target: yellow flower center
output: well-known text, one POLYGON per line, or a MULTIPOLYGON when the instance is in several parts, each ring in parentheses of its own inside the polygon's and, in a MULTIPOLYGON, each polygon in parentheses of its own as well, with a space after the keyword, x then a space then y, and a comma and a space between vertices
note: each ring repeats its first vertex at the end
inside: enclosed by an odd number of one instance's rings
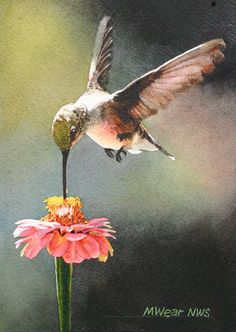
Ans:
POLYGON ((48 214, 41 220, 52 222, 57 222, 63 225, 69 226, 74 224, 78 224, 82 223, 83 224, 87 223, 87 221, 82 211, 81 212, 81 208, 83 208, 83 204, 81 202, 79 197, 69 197, 65 199, 62 197, 53 196, 55 197, 50 197, 45 200, 46 206, 48 210, 48 214))

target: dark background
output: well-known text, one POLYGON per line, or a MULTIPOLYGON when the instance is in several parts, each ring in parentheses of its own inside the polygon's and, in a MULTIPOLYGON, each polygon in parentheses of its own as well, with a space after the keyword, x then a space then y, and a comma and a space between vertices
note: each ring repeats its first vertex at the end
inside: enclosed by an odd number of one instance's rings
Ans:
POLYGON ((50 136, 50 125, 56 111, 64 104, 76 100, 85 88, 94 37, 100 18, 105 14, 112 15, 114 22, 114 57, 109 86, 111 92, 122 87, 136 77, 194 46, 213 38, 224 38, 227 44, 226 60, 201 87, 192 90, 172 104, 169 110, 147 122, 153 135, 158 137, 163 146, 176 156, 176 164, 158 153, 144 153, 138 156, 129 156, 120 164, 108 159, 102 150, 87 137, 82 140, 71 154, 69 162, 69 191, 71 195, 79 194, 85 204, 85 212, 88 217, 108 216, 117 232, 117 240, 112 242, 116 254, 104 264, 91 260, 74 267, 73 302, 73 331, 133 332, 176 331, 236 332, 236 292, 235 159, 236 99, 235 92, 236 66, 236 1, 209 0, 103 1, 36 1, 6 1, 0 4, 1 32, 1 154, 1 198, 0 259, 1 263, 0 280, 0 331, 58 331, 53 259, 44 252, 31 262, 19 256, 19 251, 15 251, 12 236, 15 221, 22 218, 39 218, 45 214, 42 201, 48 196, 61 194, 61 165, 60 154, 50 136), (191 307, 211 308, 210 318, 175 318, 163 319, 155 317, 142 318, 146 306, 187 309, 191 307))

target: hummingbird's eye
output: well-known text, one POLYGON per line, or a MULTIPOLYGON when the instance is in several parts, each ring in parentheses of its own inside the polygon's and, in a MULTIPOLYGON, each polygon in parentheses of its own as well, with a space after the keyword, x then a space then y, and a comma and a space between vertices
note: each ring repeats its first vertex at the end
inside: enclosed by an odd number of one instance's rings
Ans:
POLYGON ((71 127, 70 132, 70 139, 72 142, 75 138, 76 134, 76 128, 75 127, 71 127))

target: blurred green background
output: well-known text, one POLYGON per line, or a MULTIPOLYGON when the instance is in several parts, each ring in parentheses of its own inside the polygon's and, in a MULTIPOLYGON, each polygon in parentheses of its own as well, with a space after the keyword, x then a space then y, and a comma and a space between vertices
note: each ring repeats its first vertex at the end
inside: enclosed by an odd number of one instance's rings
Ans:
POLYGON ((83 92, 86 86, 94 39, 99 21, 104 14, 112 15, 114 22, 114 57, 109 86, 110 91, 122 88, 128 82, 172 57, 211 38, 222 37, 227 41, 226 61, 206 83, 182 96, 167 111, 146 122, 152 133, 166 149, 176 156, 175 164, 160 153, 146 153, 136 156, 129 155, 120 165, 107 157, 102 149, 86 136, 70 154, 68 173, 68 186, 70 195, 80 195, 85 205, 87 218, 108 216, 118 233, 113 245, 116 256, 104 265, 93 261, 75 267, 74 294, 74 331, 158 331, 180 331, 184 324, 189 324, 187 331, 227 331, 235 331, 236 319, 230 309, 235 303, 235 228, 234 224, 235 206, 235 131, 236 127, 235 98, 235 39, 236 7, 233 1, 188 1, 117 1, 53 0, 45 1, 1 0, 0 5, 0 88, 1 191, 0 264, 0 331, 58 331, 53 259, 44 252, 31 262, 19 257, 19 251, 15 251, 12 236, 15 221, 24 218, 39 218, 45 214, 43 200, 49 196, 62 194, 61 175, 61 156, 51 137, 51 122, 58 109, 64 104, 75 101, 83 92), (142 316, 145 307, 150 305, 175 307, 202 306, 211 307, 213 314, 208 321, 169 322, 147 321, 138 317, 134 319, 125 316, 142 316))

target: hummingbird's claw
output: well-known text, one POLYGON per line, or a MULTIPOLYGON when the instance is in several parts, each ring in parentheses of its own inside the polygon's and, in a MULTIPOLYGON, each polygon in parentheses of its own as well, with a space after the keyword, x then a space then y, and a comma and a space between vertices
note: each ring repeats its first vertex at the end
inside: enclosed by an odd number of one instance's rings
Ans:
POLYGON ((115 150, 107 148, 104 149, 104 150, 108 157, 113 158, 115 157, 115 150))
POLYGON ((116 156, 116 160, 117 162, 121 162, 123 159, 121 155, 122 155, 123 152, 124 156, 128 155, 127 154, 126 150, 122 147, 117 151, 116 156))

